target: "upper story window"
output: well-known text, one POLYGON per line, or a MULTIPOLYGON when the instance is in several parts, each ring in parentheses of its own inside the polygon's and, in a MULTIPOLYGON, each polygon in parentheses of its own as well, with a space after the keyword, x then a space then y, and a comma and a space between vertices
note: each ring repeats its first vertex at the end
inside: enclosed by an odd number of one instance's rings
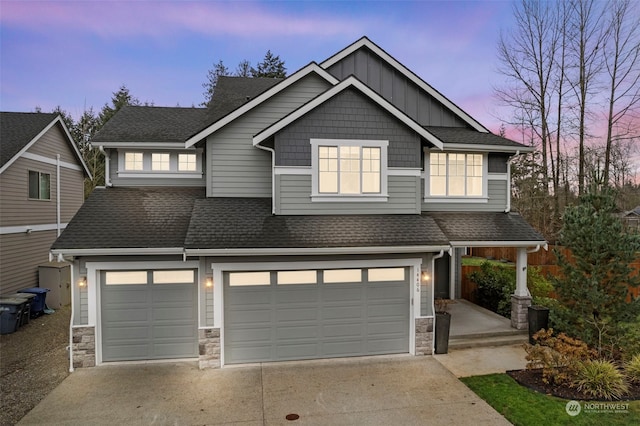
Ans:
POLYGON ((157 177, 179 177, 192 178, 197 174, 202 175, 202 154, 200 150, 196 150, 191 152, 181 153, 174 151, 155 152, 150 150, 139 152, 120 150, 118 154, 118 161, 119 163, 118 172, 121 177, 132 177, 136 178, 157 177))
POLYGON ((139 171, 143 170, 143 153, 139 152, 126 152, 125 155, 124 168, 128 171, 139 171))
POLYGON ((312 181, 314 201, 343 201, 350 197, 365 197, 373 201, 386 201, 387 193, 386 174, 388 141, 344 140, 312 139, 312 162, 313 166, 312 181))
POLYGON ((28 198, 36 200, 50 200, 50 174, 33 171, 28 171, 28 198))
POLYGON ((154 171, 170 171, 170 157, 169 153, 152 153, 151 162, 151 169, 154 171))
POLYGON ((486 196, 486 162, 483 154, 458 153, 440 153, 432 152, 427 154, 429 160, 425 162, 428 166, 425 189, 427 197, 437 198, 450 197, 465 197, 478 198, 486 196))
POLYGON ((178 171, 197 171, 197 165, 196 161, 197 157, 196 154, 178 154, 178 171))

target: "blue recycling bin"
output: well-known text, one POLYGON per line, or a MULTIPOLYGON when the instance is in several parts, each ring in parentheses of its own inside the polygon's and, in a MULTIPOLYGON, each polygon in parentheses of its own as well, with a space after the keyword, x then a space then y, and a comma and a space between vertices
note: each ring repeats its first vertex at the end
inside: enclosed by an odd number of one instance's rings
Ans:
POLYGON ((35 318, 40 316, 44 313, 46 298, 46 293, 50 291, 50 290, 46 288, 28 288, 17 291, 20 293, 29 293, 37 295, 32 301, 31 306, 31 318, 35 318))
POLYGON ((24 306, 28 302, 23 298, 14 298, 2 297, 0 300, 0 334, 7 334, 14 333, 18 328, 20 323, 20 319, 24 306))

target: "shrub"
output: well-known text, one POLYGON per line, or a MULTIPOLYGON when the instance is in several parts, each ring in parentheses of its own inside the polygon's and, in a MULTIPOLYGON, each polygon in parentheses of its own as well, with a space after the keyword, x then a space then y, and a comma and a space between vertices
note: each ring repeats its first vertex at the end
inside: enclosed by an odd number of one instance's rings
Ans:
POLYGON ((635 355, 640 354, 640 315, 635 321, 622 323, 618 324, 618 339, 617 345, 621 353, 621 358, 628 360, 635 355))
POLYGON ((588 360, 595 355, 594 351, 588 347, 585 343, 577 339, 572 338, 563 333, 554 336, 554 330, 552 329, 538 331, 533 337, 536 342, 535 346, 527 343, 523 346, 527 354, 525 358, 528 362, 526 366, 527 369, 542 369, 542 378, 545 383, 552 383, 556 384, 571 383, 575 378, 576 371, 581 362, 588 360))
POLYGON ((622 372, 609 360, 591 360, 579 364, 576 373, 576 379, 574 383, 578 390, 594 398, 611 400, 612 399, 620 399, 628 390, 628 386, 622 372))
MULTIPOLYGON (((510 318, 511 312, 511 295, 515 292, 516 284, 516 276, 515 269, 509 266, 499 266, 488 262, 484 262, 480 265, 480 269, 469 274, 470 279, 477 284, 476 297, 479 305, 484 307, 505 317, 510 318)), ((532 296, 534 304, 550 307, 548 306, 553 303, 549 298, 554 286, 541 274, 540 268, 530 267, 527 270, 527 277, 528 287, 532 296)))
POLYGON ((636 354, 625 366, 625 372, 630 382, 635 383, 640 385, 640 354, 636 354))

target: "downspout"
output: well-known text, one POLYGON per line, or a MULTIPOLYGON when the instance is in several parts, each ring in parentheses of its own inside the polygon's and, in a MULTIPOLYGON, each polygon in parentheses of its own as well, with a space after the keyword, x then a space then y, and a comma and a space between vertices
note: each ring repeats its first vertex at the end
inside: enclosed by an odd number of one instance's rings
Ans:
POLYGON ((431 303, 432 312, 434 313, 434 319, 435 317, 435 305, 434 301, 435 297, 434 298, 435 292, 435 260, 442 258, 444 256, 445 250, 441 250, 439 254, 432 256, 431 263, 431 282, 432 286, 431 303))
POLYGON ((105 187, 111 187, 112 185, 110 179, 110 157, 105 151, 103 146, 99 146, 99 150, 105 157, 105 187))
POLYGON ((258 144, 254 146, 259 149, 267 151, 271 153, 272 171, 272 215, 275 215, 276 211, 275 187, 275 150, 272 148, 266 147, 258 144))
POLYGON ((511 209, 511 164, 520 153, 518 149, 515 154, 516 155, 511 156, 507 162, 507 202, 506 207, 504 212, 509 213, 511 209))
POLYGON ((61 203, 60 196, 61 192, 60 187, 61 180, 60 175, 60 154, 57 154, 56 157, 56 222, 57 236, 59 237, 61 233, 61 203))

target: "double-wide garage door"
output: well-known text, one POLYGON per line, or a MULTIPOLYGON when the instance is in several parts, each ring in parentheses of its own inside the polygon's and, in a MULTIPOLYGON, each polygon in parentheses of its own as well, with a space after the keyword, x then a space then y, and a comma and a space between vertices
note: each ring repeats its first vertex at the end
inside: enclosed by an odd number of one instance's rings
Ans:
POLYGON ((151 271, 107 271, 101 273, 101 307, 102 361, 111 361, 192 358, 198 356, 197 326, 197 290, 194 270, 161 270, 151 271))
POLYGON ((410 286, 408 268, 376 268, 282 271, 224 272, 224 337, 225 363, 236 363, 323 358, 400 353, 407 353, 409 349, 410 286))

